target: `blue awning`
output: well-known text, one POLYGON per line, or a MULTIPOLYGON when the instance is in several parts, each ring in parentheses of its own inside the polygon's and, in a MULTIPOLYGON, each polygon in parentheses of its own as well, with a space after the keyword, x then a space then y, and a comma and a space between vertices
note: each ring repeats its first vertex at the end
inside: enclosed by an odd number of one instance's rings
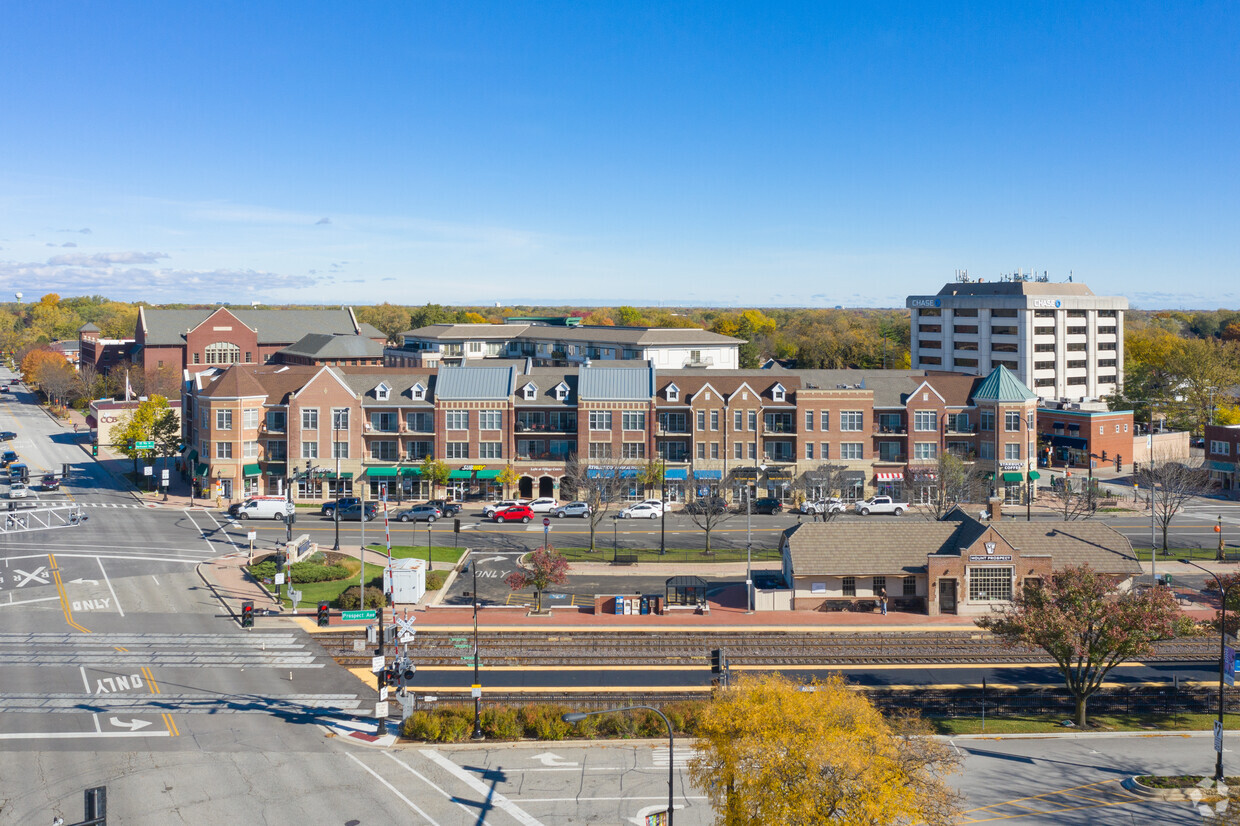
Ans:
POLYGON ((1086 439, 1066 436, 1059 436, 1057 435, 1052 437, 1052 444, 1057 447, 1067 447, 1072 449, 1085 450, 1089 447, 1086 439))
POLYGON ((687 469, 683 468, 670 468, 665 470, 664 477, 666 481, 682 481, 687 480, 687 469))
POLYGON ((695 470, 693 475, 695 479, 700 480, 712 479, 717 480, 722 479, 722 470, 695 470))
MULTIPOLYGON (((604 477, 609 478, 617 474, 617 469, 613 468, 601 468, 591 467, 587 469, 587 478, 594 478, 604 477)), ((618 468, 618 475, 622 478, 632 478, 639 476, 639 469, 630 467, 618 468)))
POLYGON ((1223 472, 1232 472, 1236 469, 1234 463, 1215 461, 1210 462, 1211 469, 1223 472))

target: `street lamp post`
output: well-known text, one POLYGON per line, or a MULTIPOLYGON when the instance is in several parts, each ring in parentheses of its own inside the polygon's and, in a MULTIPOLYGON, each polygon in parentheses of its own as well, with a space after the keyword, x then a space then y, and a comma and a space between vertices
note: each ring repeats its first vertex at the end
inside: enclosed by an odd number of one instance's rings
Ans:
POLYGON ((333 510, 333 518, 335 533, 333 551, 340 551, 340 539, 339 535, 340 525, 340 504, 341 498, 340 493, 342 488, 340 474, 340 453, 337 443, 337 431, 339 422, 337 411, 333 410, 332 414, 333 422, 332 451, 335 457, 335 483, 336 487, 335 506, 333 510))
POLYGON ((753 496, 756 492, 756 483, 746 486, 746 520, 747 542, 746 546, 747 558, 746 578, 747 614, 753 614, 752 574, 751 561, 752 542, 751 521, 753 496))
MULTIPOLYGON (((1214 578, 1222 593, 1222 599, 1220 609, 1220 647, 1217 716, 1217 726, 1222 732, 1224 717, 1225 654, 1226 644, 1226 606, 1229 594, 1232 588, 1236 586, 1238 582, 1231 582, 1224 587, 1218 575, 1188 559, 1179 559, 1180 562, 1199 569, 1214 578)), ((1222 783, 1224 778, 1223 759, 1223 754, 1220 746, 1217 752, 1215 772, 1215 783, 1222 783)))
POLYGON ((660 543, 660 555, 666 554, 665 535, 667 504, 666 467, 666 459, 663 457, 661 472, 661 501, 662 505, 660 513, 661 514, 660 543))
POLYGON ((629 706, 586 712, 566 713, 561 718, 564 722, 571 723, 579 722, 589 716, 608 713, 635 710, 647 710, 652 711, 660 716, 667 727, 669 739, 668 771, 668 795, 667 822, 668 826, 673 826, 674 808, 674 736, 672 727, 667 717, 660 711, 652 706, 642 705, 629 706))
POLYGON ((483 740, 484 736, 480 724, 480 658, 478 628, 477 573, 477 562, 471 559, 470 564, 473 580, 472 600, 473 604, 474 648, 474 671, 473 690, 475 694, 474 699, 474 728, 471 736, 473 740, 483 740))

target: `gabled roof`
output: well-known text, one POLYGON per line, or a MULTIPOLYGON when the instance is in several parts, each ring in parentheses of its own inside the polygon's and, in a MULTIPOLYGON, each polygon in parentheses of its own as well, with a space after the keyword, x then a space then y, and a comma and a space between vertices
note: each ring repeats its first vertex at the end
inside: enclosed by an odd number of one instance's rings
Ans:
POLYGON ((364 371, 351 368, 335 368, 345 383, 361 400, 364 407, 385 407, 431 406, 433 396, 431 389, 434 385, 430 374, 411 370, 407 368, 390 368, 379 370, 369 369, 364 371), (380 384, 386 384, 390 389, 389 397, 385 401, 377 398, 376 390, 380 384), (413 399, 412 388, 420 383, 426 391, 423 399, 413 399))
POLYGON ((351 359, 364 358, 371 359, 383 357, 384 349, 383 344, 363 335, 345 334, 310 333, 278 352, 315 359, 351 359))
POLYGON ((991 401, 1003 403, 1011 402, 1016 403, 1036 400, 1037 396, 1010 371, 1005 366, 999 365, 974 389, 972 396, 974 401, 991 401))
POLYGON ((516 368, 509 366, 498 367, 482 366, 448 366, 439 368, 436 387, 436 396, 441 401, 490 400, 506 400, 516 391, 516 368))
POLYGON ((289 395, 299 390, 316 375, 319 368, 306 365, 287 366, 281 365, 234 364, 224 368, 212 368, 195 374, 194 379, 200 395, 219 398, 265 396, 265 404, 270 405, 286 404, 289 395), (229 377, 224 386, 219 383, 229 377))
POLYGON ((358 324, 349 309, 297 309, 279 310, 230 307, 187 310, 169 310, 141 307, 137 326, 145 329, 145 343, 149 346, 174 346, 184 344, 186 332, 195 328, 221 309, 225 309, 246 326, 256 331, 259 344, 289 344, 300 341, 309 329, 320 333, 349 335, 358 334, 384 339, 384 334, 368 324, 358 324))
POLYGON ((558 341, 576 343, 592 343, 616 346, 682 346, 699 345, 708 346, 737 345, 743 340, 696 328, 658 328, 587 325, 571 327, 531 324, 495 324, 485 323, 451 324, 445 323, 432 325, 403 332, 400 336, 444 341, 473 340, 515 340, 558 341))
POLYGON ((580 367, 578 377, 578 398, 583 401, 650 401, 655 391, 655 369, 647 363, 640 367, 621 367, 609 366, 605 367, 585 366, 580 367))
POLYGON ((91 322, 87 322, 78 328, 78 332, 99 332, 100 328, 91 322))
POLYGON ((225 369, 214 382, 203 391, 201 395, 212 398, 268 397, 268 391, 254 375, 252 370, 246 369, 247 365, 235 364, 225 369))

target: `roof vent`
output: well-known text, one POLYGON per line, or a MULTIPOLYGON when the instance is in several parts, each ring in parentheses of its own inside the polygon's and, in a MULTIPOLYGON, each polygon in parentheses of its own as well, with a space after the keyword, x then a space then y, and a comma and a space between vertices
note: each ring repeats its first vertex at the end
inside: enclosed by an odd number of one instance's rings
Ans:
POLYGON ((281 373, 287 371, 289 368, 286 366, 281 366, 273 372, 278 373, 276 374, 281 373))

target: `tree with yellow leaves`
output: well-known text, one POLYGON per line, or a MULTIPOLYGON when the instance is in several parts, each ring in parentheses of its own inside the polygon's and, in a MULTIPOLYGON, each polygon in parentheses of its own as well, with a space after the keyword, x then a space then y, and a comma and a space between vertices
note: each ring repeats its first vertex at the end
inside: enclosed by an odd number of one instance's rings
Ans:
POLYGON ((905 716, 886 718, 862 695, 850 689, 839 675, 806 687, 778 674, 742 675, 733 686, 717 692, 698 722, 697 756, 689 764, 690 777, 710 798, 719 826, 746 826, 757 823, 805 826, 816 824, 949 824, 961 810, 961 798, 943 779, 958 768, 958 760, 948 746, 929 737, 928 727, 917 718, 905 716))

